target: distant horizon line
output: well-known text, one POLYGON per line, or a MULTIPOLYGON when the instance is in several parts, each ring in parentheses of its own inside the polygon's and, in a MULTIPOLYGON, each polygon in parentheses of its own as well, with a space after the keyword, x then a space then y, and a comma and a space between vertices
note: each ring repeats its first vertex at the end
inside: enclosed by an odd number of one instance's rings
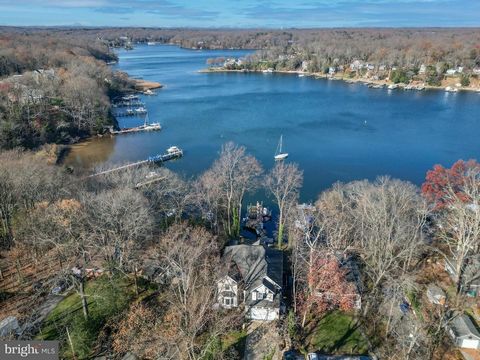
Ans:
POLYGON ((173 27, 165 26, 139 26, 131 25, 127 26, 115 25, 99 25, 95 26, 91 25, 17 25, 0 25, 0 28, 12 28, 49 29, 140 29, 163 30, 233 30, 265 30, 274 31, 297 30, 346 30, 362 30, 401 29, 405 30, 414 29, 418 30, 423 29, 439 30, 446 29, 480 29, 480 25, 470 26, 467 25, 463 26, 334 26, 330 27, 326 26, 318 27, 231 27, 197 26, 193 27, 185 26, 177 26, 173 27))

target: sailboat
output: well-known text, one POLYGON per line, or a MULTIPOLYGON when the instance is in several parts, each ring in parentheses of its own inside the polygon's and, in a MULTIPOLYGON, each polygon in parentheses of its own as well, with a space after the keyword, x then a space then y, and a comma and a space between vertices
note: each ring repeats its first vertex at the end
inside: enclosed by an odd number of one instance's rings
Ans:
POLYGON ((288 153, 286 153, 282 152, 283 140, 283 135, 281 135, 280 138, 278 146, 274 157, 275 161, 280 161, 285 159, 288 157, 288 153))
POLYGON ((140 129, 146 131, 157 130, 161 130, 161 126, 159 122, 149 123, 148 117, 148 113, 146 117, 145 116, 144 124, 138 127, 140 129))

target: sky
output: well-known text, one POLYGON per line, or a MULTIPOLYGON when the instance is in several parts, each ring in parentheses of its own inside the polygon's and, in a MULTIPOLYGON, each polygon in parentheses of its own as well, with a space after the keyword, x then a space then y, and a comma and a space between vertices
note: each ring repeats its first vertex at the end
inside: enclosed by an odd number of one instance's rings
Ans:
POLYGON ((241 28, 264 27, 270 28, 343 27, 465 27, 480 26, 480 0, 235 0, 56 0, 0 0, 0 25, 26 26, 24 25, 59 26, 73 25, 86 26, 135 26, 158 27, 224 27, 241 28))

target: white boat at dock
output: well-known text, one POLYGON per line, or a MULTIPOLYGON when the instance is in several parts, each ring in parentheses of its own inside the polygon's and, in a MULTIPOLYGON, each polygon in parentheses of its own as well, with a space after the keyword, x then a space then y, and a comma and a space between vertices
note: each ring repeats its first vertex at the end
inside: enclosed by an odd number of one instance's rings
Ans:
POLYGON ((126 95, 122 97, 122 100, 128 101, 133 100, 138 100, 140 96, 131 94, 130 95, 126 95))
POLYGON ((168 148, 167 151, 166 155, 170 157, 170 158, 181 157, 183 156, 183 150, 176 146, 172 146, 168 148))
POLYGON ((398 88, 398 85, 396 84, 391 84, 389 85, 388 86, 388 90, 393 90, 398 88))
POLYGON ((144 107, 137 107, 139 108, 135 108, 134 110, 136 114, 147 114, 147 109, 144 107))
POLYGON ((153 123, 145 125, 139 127, 139 130, 148 131, 156 131, 161 130, 161 126, 160 123, 156 122, 158 123, 153 123))
POLYGON ((172 146, 167 149, 165 154, 158 155, 152 156, 147 159, 148 162, 153 163, 161 163, 166 161, 175 159, 179 158, 183 156, 183 150, 176 146, 172 146))
POLYGON ((283 142, 283 135, 281 135, 280 138, 278 146, 274 157, 275 161, 279 161, 283 160, 287 158, 289 154, 287 153, 282 152, 283 142))
POLYGON ((264 73, 273 73, 274 72, 273 68, 268 68, 268 69, 261 71, 264 73))
POLYGON ((134 106, 145 106, 145 103, 142 102, 138 100, 121 100, 123 101, 116 102, 112 104, 112 107, 115 108, 128 107, 130 108, 134 106))
POLYGON ((445 88, 445 91, 448 92, 458 92, 458 89, 454 87, 449 86, 445 88))
POLYGON ((115 135, 132 133, 136 132, 149 131, 158 131, 162 129, 162 128, 159 122, 151 123, 148 122, 148 116, 144 119, 144 124, 136 127, 128 128, 123 128, 119 130, 115 131, 111 131, 111 134, 115 135))
POLYGON ((157 95, 155 92, 150 89, 148 89, 144 91, 143 94, 146 95, 150 96, 157 95))
POLYGON ((151 41, 147 42, 148 47, 149 46, 153 46, 156 45, 156 42, 151 41))
POLYGON ((298 77, 305 77, 305 74, 298 74, 298 77))

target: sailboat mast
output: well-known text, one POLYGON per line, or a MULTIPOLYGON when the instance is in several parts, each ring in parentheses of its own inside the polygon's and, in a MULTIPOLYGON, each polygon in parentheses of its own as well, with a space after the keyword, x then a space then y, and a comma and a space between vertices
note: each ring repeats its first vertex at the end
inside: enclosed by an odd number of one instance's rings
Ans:
POLYGON ((283 153, 283 148, 282 150, 283 144, 283 133, 280 137, 280 139, 277 147, 277 151, 275 155, 275 159, 276 161, 283 160, 288 157, 288 153, 283 153))

